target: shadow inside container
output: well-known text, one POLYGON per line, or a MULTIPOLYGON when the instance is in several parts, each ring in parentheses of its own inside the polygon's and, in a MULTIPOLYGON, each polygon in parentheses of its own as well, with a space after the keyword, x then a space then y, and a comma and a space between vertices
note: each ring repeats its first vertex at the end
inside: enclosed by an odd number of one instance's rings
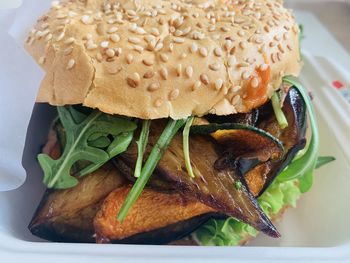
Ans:
POLYGON ((52 122, 57 115, 56 108, 46 104, 36 104, 34 107, 26 135, 26 139, 22 159, 22 164, 27 174, 26 180, 24 184, 16 190, 0 193, 1 201, 3 210, 1 219, 0 220, 1 225, 15 238, 26 241, 42 241, 42 240, 32 235, 28 229, 28 225, 38 205, 45 190, 45 187, 42 182, 43 173, 38 163, 37 158, 38 153, 40 153, 43 146, 46 142, 49 129, 52 122))

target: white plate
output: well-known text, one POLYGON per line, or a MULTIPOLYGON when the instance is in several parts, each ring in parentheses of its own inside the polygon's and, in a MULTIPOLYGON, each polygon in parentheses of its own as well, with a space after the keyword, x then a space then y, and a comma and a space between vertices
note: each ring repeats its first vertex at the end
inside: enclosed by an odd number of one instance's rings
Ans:
MULTIPOLYGON (((349 138, 350 132, 349 105, 331 85, 333 80, 338 80, 350 86, 350 78, 345 69, 350 68, 350 57, 346 52, 315 18, 310 13, 298 12, 298 20, 304 24, 307 37, 303 43, 305 66, 301 79, 314 94, 321 136, 321 155, 332 155, 338 158, 335 162, 317 171, 315 175, 315 183, 311 191, 303 196, 297 209, 288 210, 282 222, 278 226, 283 238, 277 240, 260 236, 247 247, 189 247, 110 245, 52 243, 42 241, 32 236, 26 227, 40 199, 44 189, 41 183, 40 171, 37 164, 34 160, 34 154, 29 154, 24 163, 31 172, 25 184, 17 190, 0 193, 0 205, 1 209, 0 226, 0 262, 7 262, 11 260, 18 262, 81 262, 87 263, 96 261, 111 262, 127 262, 131 261, 150 262, 231 262, 235 260, 241 261, 258 262, 264 261, 279 262, 283 260, 306 261, 350 261, 350 211, 348 201, 350 197, 350 179, 349 175, 350 167, 350 142, 349 138)), ((36 140, 43 143, 47 134, 43 126, 35 135, 36 140)), ((27 145, 27 151, 38 152, 37 141, 30 140, 27 145)), ((48 123, 41 118, 32 122, 48 123)), ((46 113, 48 119, 51 113, 46 113)))

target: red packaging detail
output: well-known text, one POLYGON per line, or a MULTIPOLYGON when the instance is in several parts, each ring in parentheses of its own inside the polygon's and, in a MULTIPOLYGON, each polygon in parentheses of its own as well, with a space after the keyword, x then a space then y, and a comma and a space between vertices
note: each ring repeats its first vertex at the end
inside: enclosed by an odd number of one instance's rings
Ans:
POLYGON ((344 85, 341 81, 335 80, 332 82, 333 87, 337 89, 342 89, 340 88, 344 87, 344 85))

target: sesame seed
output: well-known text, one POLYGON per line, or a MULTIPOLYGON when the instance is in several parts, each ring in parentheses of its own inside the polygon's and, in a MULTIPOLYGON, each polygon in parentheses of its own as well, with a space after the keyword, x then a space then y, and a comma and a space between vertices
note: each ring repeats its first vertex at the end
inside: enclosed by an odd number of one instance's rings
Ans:
POLYGON ((242 49, 245 49, 247 45, 246 42, 242 41, 239 43, 239 47, 242 49))
POLYGON ((60 41, 64 38, 65 34, 66 33, 62 32, 56 37, 56 41, 60 41))
POLYGON ((180 44, 185 42, 185 40, 186 39, 177 37, 173 39, 174 42, 180 44))
POLYGON ((154 52, 155 50, 156 52, 161 50, 164 46, 165 45, 161 42, 159 42, 159 44, 158 42, 154 48, 154 52))
POLYGON ((276 62, 277 58, 276 57, 276 53, 272 53, 271 56, 271 60, 274 64, 276 62))
POLYGON ((175 89, 171 91, 169 95, 169 100, 172 101, 176 99, 179 95, 180 92, 179 89, 175 89))
POLYGON ((70 55, 73 51, 73 47, 70 47, 66 48, 63 52, 63 53, 65 56, 70 55))
POLYGON ((265 24, 264 29, 268 34, 270 31, 270 30, 269 26, 266 25, 265 24))
POLYGON ((133 45, 133 49, 138 52, 141 53, 143 52, 144 48, 141 46, 137 45, 133 45))
POLYGON ((130 64, 133 62, 133 55, 131 54, 127 54, 126 59, 127 63, 130 64))
POLYGON ((117 32, 118 30, 118 28, 116 27, 110 27, 107 31, 107 33, 111 34, 117 32))
POLYGON ((127 77, 127 84, 131 87, 135 88, 136 87, 140 84, 140 77, 138 73, 134 73, 129 77, 127 77))
POLYGON ((224 32, 228 32, 231 30, 227 27, 223 26, 222 28, 221 26, 221 30, 224 32))
POLYGON ((237 66, 238 67, 248 67, 250 64, 246 62, 240 62, 242 63, 238 63, 237 66))
POLYGON ((42 30, 43 29, 47 29, 49 27, 49 23, 44 23, 42 24, 41 25, 42 30))
POLYGON ((148 79, 152 78, 155 74, 154 71, 149 71, 145 72, 145 74, 143 76, 143 78, 148 79))
POLYGON ((147 33, 143 28, 139 27, 137 27, 135 31, 136 34, 142 35, 147 33))
POLYGON ((227 51, 231 49, 233 45, 233 42, 230 40, 226 40, 224 44, 224 46, 227 51))
POLYGON ((167 62, 169 58, 168 57, 166 54, 162 53, 161 55, 160 53, 160 58, 163 62, 167 62))
POLYGON ((218 63, 212 63, 214 64, 209 64, 209 68, 214 71, 218 71, 220 69, 221 65, 218 63))
POLYGON ((163 104, 163 100, 160 98, 159 98, 155 100, 154 105, 156 107, 161 107, 163 104))
POLYGON ((160 74, 163 79, 166 80, 168 77, 168 70, 164 67, 163 66, 160 70, 160 74))
POLYGON ((67 14, 62 13, 58 13, 56 16, 56 19, 63 19, 67 17, 67 14))
POLYGON ((292 51, 293 50, 290 44, 287 44, 287 46, 288 50, 292 51))
POLYGON ((160 88, 160 84, 156 82, 153 83, 152 83, 148 86, 147 90, 151 92, 152 92, 159 89, 160 88))
POLYGON ((138 44, 142 41, 138 38, 136 37, 129 37, 128 40, 130 43, 134 44, 138 44))
POLYGON ((182 35, 184 33, 180 30, 176 30, 174 33, 174 35, 178 37, 182 35))
POLYGON ((223 80, 221 79, 217 79, 215 82, 215 88, 216 90, 220 90, 222 88, 223 84, 223 80))
POLYGON ((160 34, 159 30, 156 28, 151 28, 150 33, 154 36, 159 36, 160 34))
POLYGON ((217 47, 214 49, 214 53, 217 57, 221 57, 222 55, 222 49, 219 47, 217 47))
POLYGON ((204 57, 207 57, 208 56, 208 52, 206 48, 205 47, 201 47, 199 50, 200 55, 204 57))
POLYGON ((259 50, 259 52, 264 53, 268 52, 267 51, 267 48, 265 44, 262 44, 262 45, 259 50))
POLYGON ((268 69, 269 65, 264 63, 262 64, 261 64, 259 68, 261 72, 262 71, 266 71, 268 69))
POLYGON ((89 40, 92 39, 92 34, 88 33, 83 39, 89 40))
POLYGON ((150 58, 146 58, 142 60, 143 64, 147 66, 152 66, 154 64, 154 60, 150 58))
POLYGON ((181 76, 182 69, 182 65, 180 64, 178 64, 176 68, 176 72, 178 77, 181 76))
POLYGON ((246 33, 242 30, 240 30, 237 32, 238 36, 243 37, 245 34, 246 33))
POLYGON ((97 45, 91 40, 89 40, 86 44, 86 48, 89 50, 93 50, 97 48, 97 45))
POLYGON ((97 61, 102 62, 103 58, 102 54, 99 52, 96 54, 96 57, 97 61))
POLYGON ((68 16, 72 18, 78 15, 77 13, 73 11, 69 11, 68 14, 68 16))
POLYGON ((100 44, 101 47, 104 48, 108 48, 109 44, 109 41, 102 41, 100 44))
POLYGON ((208 85, 209 83, 209 79, 207 75, 205 74, 201 74, 200 76, 200 80, 204 85, 208 85))
POLYGON ((249 71, 243 71, 242 75, 242 79, 246 80, 250 78, 251 75, 249 71))
POLYGON ((253 88, 257 88, 259 86, 259 82, 258 78, 254 77, 251 81, 251 85, 253 88))
POLYGON ((113 34, 111 35, 110 36, 110 40, 115 43, 120 41, 120 36, 117 34, 113 34))
POLYGON ((184 36, 188 34, 191 30, 191 27, 190 26, 182 30, 182 35, 184 36))
POLYGON ((153 35, 146 35, 144 38, 144 40, 148 43, 153 42, 154 41, 155 43, 156 39, 153 35))
POLYGON ((127 10, 126 13, 130 16, 136 16, 137 15, 135 11, 131 9, 127 10))
POLYGON ((45 38, 46 43, 47 42, 51 40, 53 36, 50 32, 45 38))
POLYGON ((75 65, 75 63, 76 63, 74 59, 70 59, 67 64, 66 69, 68 70, 72 69, 75 65))
POLYGON ((281 52, 277 52, 277 58, 280 62, 282 59, 283 54, 281 52))
POLYGON ((231 103, 232 105, 236 105, 239 101, 240 99, 240 95, 236 95, 232 98, 231 103))
POLYGON ((106 50, 106 55, 110 58, 114 57, 115 55, 115 51, 113 49, 109 48, 106 50))
POLYGON ((173 43, 169 43, 169 51, 172 52, 174 48, 174 44, 173 43))
POLYGON ((229 67, 233 67, 236 63, 237 61, 235 56, 231 55, 228 60, 228 65, 229 67))
POLYGON ((197 80, 193 85, 192 88, 193 91, 197 90, 201 85, 201 82, 197 80))
POLYGON ((93 23, 93 18, 88 15, 83 15, 81 18, 81 22, 86 25, 89 25, 93 23))
POLYGON ((280 52, 284 53, 285 51, 282 45, 283 44, 278 44, 278 48, 280 52))
POLYGON ((197 52, 198 48, 197 44, 193 43, 192 42, 190 49, 191 53, 193 53, 197 52))
POLYGON ((276 41, 279 41, 283 38, 279 35, 275 35, 274 38, 276 41))
POLYGON ((208 28, 208 32, 212 32, 216 30, 216 29, 215 25, 210 25, 208 28))
POLYGON ((43 56, 39 58, 38 63, 42 65, 43 64, 44 64, 46 60, 47 59, 43 56))
POLYGON ((75 43, 73 42, 75 42, 75 38, 73 37, 71 37, 67 39, 63 42, 68 45, 75 43))
POLYGON ((189 78, 191 78, 193 74, 193 67, 191 66, 187 66, 185 70, 186 76, 189 78))
POLYGON ((241 88, 241 86, 234 86, 230 88, 228 92, 230 93, 234 93, 238 92, 241 88))

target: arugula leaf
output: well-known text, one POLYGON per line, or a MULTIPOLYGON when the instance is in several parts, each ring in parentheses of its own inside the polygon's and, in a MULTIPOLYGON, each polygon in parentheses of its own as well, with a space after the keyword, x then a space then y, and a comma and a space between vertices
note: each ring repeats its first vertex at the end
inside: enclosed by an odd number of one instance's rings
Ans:
POLYGON ((136 129, 136 124, 126 119, 108 115, 96 110, 87 116, 77 111, 71 106, 67 107, 57 107, 59 117, 65 132, 65 143, 63 152, 60 158, 55 160, 45 154, 39 154, 37 158, 44 172, 44 176, 43 183, 49 188, 64 189, 72 187, 78 184, 78 180, 71 175, 71 168, 77 161, 86 160, 99 167, 110 159, 111 157, 108 151, 98 147, 97 142, 90 144, 89 139, 93 134, 98 133, 108 134, 113 136, 117 136, 124 132, 129 132, 136 129))
MULTIPOLYGON (((111 159, 121 153, 127 150, 128 147, 132 141, 133 137, 133 131, 131 132, 126 132, 114 137, 114 139, 109 145, 106 151, 109 155, 109 159, 111 159)), ((105 163, 101 163, 97 164, 91 164, 87 166, 76 174, 74 175, 81 177, 91 173, 95 171, 103 165, 105 163)))
POLYGON ((126 198, 117 216, 117 220, 121 222, 125 219, 129 210, 136 201, 140 195, 151 176, 157 165, 162 157, 164 152, 179 129, 186 123, 186 119, 176 120, 170 119, 167 124, 165 128, 150 153, 142 169, 140 177, 138 177, 135 183, 126 198))
POLYGON ((283 129, 287 127, 288 127, 288 122, 283 112, 281 107, 280 98, 277 92, 274 92, 273 96, 271 98, 273 109, 278 123, 281 128, 283 129))
POLYGON ((316 163, 315 169, 317 169, 335 160, 336 160, 336 158, 332 156, 319 156, 316 163))
POLYGON ((138 154, 135 166, 134 176, 137 178, 140 176, 142 167, 143 158, 144 154, 148 141, 149 134, 151 122, 150 120, 143 120, 142 127, 139 139, 140 140, 136 141, 138 152, 138 154))
POLYGON ((195 117, 191 117, 187 119, 183 132, 183 148, 185 163, 186 168, 188 173, 190 177, 194 178, 195 176, 191 165, 189 149, 189 138, 190 128, 192 125, 194 118, 195 117))
POLYGON ((318 131, 317 124, 312 103, 308 94, 304 89, 298 80, 294 77, 290 76, 283 77, 283 81, 296 87, 302 96, 306 104, 309 116, 312 133, 310 142, 308 148, 303 156, 292 162, 276 179, 281 182, 290 180, 304 176, 308 176, 307 181, 312 183, 311 176, 312 178, 312 172, 315 168, 317 160, 318 155, 319 143, 319 136, 318 131))

